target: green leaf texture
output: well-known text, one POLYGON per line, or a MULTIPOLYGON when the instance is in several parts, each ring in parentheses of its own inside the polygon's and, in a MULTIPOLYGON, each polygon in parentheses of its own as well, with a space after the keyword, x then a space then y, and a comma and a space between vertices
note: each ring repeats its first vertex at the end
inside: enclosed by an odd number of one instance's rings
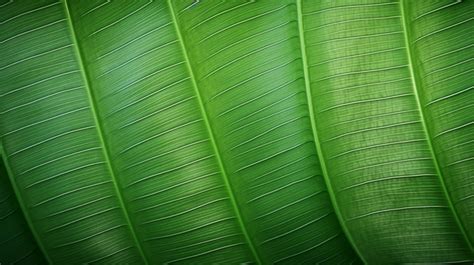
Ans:
MULTIPOLYGON (((309 81, 315 119, 315 128, 320 144, 320 155, 326 166, 327 183, 333 191, 333 204, 340 209, 339 214, 342 225, 363 257, 369 261, 378 259, 381 255, 386 259, 400 262, 453 261, 463 260, 469 252, 463 239, 469 231, 469 216, 474 208, 456 208, 451 198, 452 194, 440 187, 444 183, 452 185, 472 185, 473 180, 445 180, 439 155, 432 147, 433 143, 432 130, 427 124, 433 124, 437 121, 426 116, 425 104, 422 99, 429 88, 419 84, 418 76, 423 68, 412 59, 417 56, 413 46, 437 35, 437 30, 430 29, 421 39, 412 35, 413 31, 420 28, 415 18, 429 12, 425 19, 441 27, 457 24, 450 17, 458 16, 460 21, 473 13, 472 3, 463 3, 461 8, 450 9, 446 20, 441 24, 436 22, 436 16, 443 11, 436 5, 411 5, 411 1, 401 2, 353 3, 347 2, 307 3, 304 19, 309 81), (457 225, 455 220, 463 216, 467 229, 457 225), (413 10, 418 10, 418 14, 412 15, 413 10)), ((468 152, 472 153, 468 146, 462 146, 462 155, 469 156, 468 152)), ((460 23, 455 34, 466 37, 460 23)), ((459 118, 472 120, 473 114, 459 118)), ((472 132, 464 134, 472 139, 472 132)), ((464 85, 458 86, 454 89, 464 89, 464 85)), ((463 78, 464 83, 473 81, 463 78)), ((440 5, 453 4, 446 1, 440 5)), ((434 48, 424 48, 430 52, 434 48)), ((470 233, 474 231, 471 224, 470 233)))
POLYGON ((3 229, 0 229, 0 262, 7 264, 45 264, 45 261, 40 250, 33 238, 20 208, 10 184, 8 174, 4 164, 0 159, 0 227, 3 229))
POLYGON ((184 264, 239 263, 273 264, 434 263, 472 261, 474 238, 474 105, 472 72, 474 15, 474 1, 400 1, 371 0, 321 1, 299 0, 213 1, 174 0, 162 1, 30 1, 2 1, 0 7, 0 133, 4 159, 15 193, 11 191, 6 174, 2 172, 1 195, 0 243, 10 241, 0 252, 0 262, 51 263, 147 264, 176 263, 184 264))
POLYGON ((418 2, 414 5, 406 7, 407 17, 412 26, 408 31, 411 37, 409 44, 414 59, 413 63, 419 94, 419 100, 429 133, 429 138, 432 144, 440 175, 452 207, 472 248, 474 243, 474 202, 473 198, 474 190, 473 184, 474 168, 474 118, 472 97, 474 85, 472 78, 474 66, 474 43, 472 39, 474 15, 474 2, 462 3, 460 1, 440 2, 433 6, 418 2))

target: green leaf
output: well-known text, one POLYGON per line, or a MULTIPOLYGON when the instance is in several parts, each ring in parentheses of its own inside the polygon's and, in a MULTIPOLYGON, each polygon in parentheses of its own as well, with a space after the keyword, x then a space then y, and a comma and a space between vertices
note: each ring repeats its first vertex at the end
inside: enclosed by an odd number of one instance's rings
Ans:
MULTIPOLYGON (((284 263, 426 263, 472 261, 474 199, 472 189, 473 180, 472 81, 467 77, 472 70, 472 43, 466 35, 473 27, 473 3, 450 1, 305 1, 301 0, 213 1, 174 0, 162 1, 63 1, 5 1, 0 7, 0 136, 11 181, 27 221, 18 223, 15 231, 30 229, 49 263, 186 263, 254 263, 261 264, 284 263)), ((6 254, 24 255, 21 249, 6 254)))
POLYGON ((418 90, 419 102, 422 109, 430 140, 443 186, 448 197, 449 203, 464 234, 472 250, 474 242, 474 221, 472 217, 474 206, 473 192, 472 188, 474 171, 474 116, 472 99, 473 95, 474 82, 471 77, 474 67, 474 43, 471 36, 474 22, 474 2, 442 1, 434 5, 429 5, 420 2, 406 7, 407 19, 412 26, 407 30, 411 38, 410 45, 418 90))
MULTIPOLYGON (((0 158, 0 227, 3 229, 0 229, 0 262, 8 264, 44 264, 45 261, 41 251, 34 240, 26 223, 19 204, 17 203, 14 192, 11 188, 6 168, 2 160, 0 158)), ((0 156, 2 155, 0 151, 0 156)))
MULTIPOLYGON (((147 2, 128 4, 112 3, 101 5, 70 2, 45 8, 18 19, 30 19, 9 34, 10 38, 28 30, 33 32, 6 41, 7 49, 21 51, 25 38, 37 42, 36 50, 25 53, 11 53, 2 75, 5 81, 21 74, 21 82, 10 82, 2 91, 2 132, 5 145, 21 194, 30 210, 33 224, 52 262, 63 263, 73 258, 78 262, 179 262, 269 262, 299 260, 340 262, 355 259, 333 213, 316 158, 305 101, 296 23, 291 22, 295 5, 258 3, 235 8, 236 3, 226 3, 208 13, 204 5, 191 14, 215 16, 230 8, 242 15, 227 13, 211 22, 219 27, 223 21, 231 26, 236 19, 247 19, 256 29, 231 37, 224 41, 209 39, 217 50, 259 31, 270 32, 233 47, 233 58, 227 59, 231 68, 251 63, 247 71, 226 81, 226 70, 215 72, 209 81, 222 83, 214 91, 252 80, 241 98, 223 96, 210 103, 211 91, 198 66, 215 66, 228 52, 221 51, 212 62, 197 64, 198 59, 186 42, 193 35, 185 33, 187 24, 181 21, 180 11, 191 3, 181 2, 172 7, 164 2, 147 2), (235 50, 250 45, 266 46, 275 42, 270 36, 282 33, 280 44, 258 56, 275 55, 270 61, 246 57, 245 61, 237 62, 249 52, 235 50), (256 85, 268 82, 269 78, 275 79, 271 84, 255 89, 256 85), (59 21, 43 31, 41 27, 59 21)), ((210 24, 200 36, 205 37, 218 29, 210 24)), ((233 30, 240 32, 249 26, 243 25, 233 30)), ((27 10, 38 8, 32 4, 27 10)))
MULTIPOLYGON (((418 55, 413 51, 413 42, 422 41, 411 35, 411 29, 419 29, 411 14, 407 14, 407 9, 418 12, 430 12, 439 7, 429 4, 414 4, 408 1, 400 3, 392 1, 367 3, 353 2, 308 3, 304 7, 305 33, 308 71, 316 130, 320 144, 319 153, 324 163, 327 182, 334 194, 333 201, 345 231, 362 257, 369 262, 383 262, 389 260, 397 263, 420 262, 451 262, 469 260, 470 252, 463 237, 466 232, 463 224, 455 222, 458 216, 469 222, 469 211, 461 212, 454 208, 451 199, 452 194, 444 190, 439 178, 447 177, 439 171, 439 153, 434 152, 432 147, 431 128, 426 124, 435 125, 436 119, 428 119, 422 110, 419 93, 426 93, 429 88, 419 84, 416 78, 425 65, 415 64, 412 58, 418 55)), ((464 3, 458 10, 449 10, 449 16, 468 17, 472 12, 472 5, 464 3)), ((452 35, 461 37, 464 29, 453 27, 452 35)), ((464 183, 452 180, 450 185, 465 185, 473 180, 464 179, 464 183)), ((434 24, 437 14, 430 14, 425 18, 434 24)), ((451 25, 456 22, 451 19, 442 22, 451 25)), ((436 29, 430 29, 427 34, 436 35, 436 29)), ((455 89, 465 87, 457 85, 455 89)))

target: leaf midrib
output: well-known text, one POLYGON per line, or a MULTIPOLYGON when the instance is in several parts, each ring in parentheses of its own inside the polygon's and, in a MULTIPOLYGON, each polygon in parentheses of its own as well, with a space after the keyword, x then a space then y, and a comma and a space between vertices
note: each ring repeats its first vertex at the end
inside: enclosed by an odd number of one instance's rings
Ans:
POLYGON ((145 264, 149 264, 148 260, 145 254, 142 246, 139 240, 132 221, 129 215, 129 211, 124 201, 124 197, 122 193, 116 173, 110 158, 111 157, 107 142, 106 143, 105 134, 101 125, 95 98, 91 88, 90 79, 85 67, 83 55, 81 51, 80 45, 77 39, 77 35, 73 23, 67 0, 63 0, 66 18, 73 44, 76 56, 84 84, 88 97, 88 99, 94 121, 98 134, 99 140, 107 167, 110 173, 115 192, 121 209, 133 240, 138 251, 145 264))
POLYGON ((431 156, 433 160, 436 172, 438 176, 441 186, 449 207, 454 217, 456 223, 461 232, 462 235, 471 252, 474 253, 474 249, 473 244, 470 240, 465 228, 454 206, 451 195, 448 190, 442 173, 440 163, 434 150, 432 138, 428 129, 426 115, 422 106, 419 94, 420 84, 420 79, 413 66, 414 51, 411 47, 409 39, 410 35, 409 27, 408 26, 409 18, 405 12, 404 0, 399 0, 399 5, 404 36, 404 39, 408 61, 408 65, 412 82, 412 85, 417 106, 419 112, 421 117, 421 121, 431 156))
POLYGON ((361 253, 354 241, 350 232, 344 221, 341 211, 337 202, 330 178, 320 140, 318 135, 314 110, 312 99, 311 82, 308 69, 309 65, 307 59, 305 39, 302 6, 301 0, 297 0, 297 15, 300 45, 301 55, 303 67, 305 85, 310 121, 316 149, 320 162, 323 175, 333 207, 342 229, 352 247, 364 263, 367 264, 367 263, 361 253))
POLYGON ((205 108, 203 100, 197 84, 197 80, 194 74, 188 54, 186 46, 184 42, 175 12, 172 4, 172 0, 168 0, 167 2, 180 45, 193 86, 203 119, 210 138, 214 153, 215 153, 219 168, 222 174, 225 186, 229 195, 230 200, 239 224, 249 247, 258 264, 262 264, 261 258, 249 234, 244 221, 233 190, 219 150, 215 136, 211 126, 207 112, 205 108))

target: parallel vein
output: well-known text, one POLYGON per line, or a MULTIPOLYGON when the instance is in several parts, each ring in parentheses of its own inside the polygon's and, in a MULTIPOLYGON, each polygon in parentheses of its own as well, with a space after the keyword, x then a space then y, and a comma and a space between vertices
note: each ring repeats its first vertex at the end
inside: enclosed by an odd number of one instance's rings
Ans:
POLYGON ((42 253, 49 264, 52 264, 51 259, 48 254, 44 245, 34 225, 33 225, 31 217, 28 211, 26 211, 27 207, 26 203, 24 201, 22 196, 20 196, 21 193, 16 181, 13 176, 13 173, 9 165, 8 158, 6 153, 2 142, 0 137, 0 159, 3 159, 4 164, 13 189, 21 209, 24 215, 25 219, 37 244, 42 253))
POLYGON ((171 0, 168 0, 168 3, 170 10, 171 15, 182 50, 186 63, 187 68, 195 91, 196 97, 198 101, 205 125, 209 134, 210 139, 214 152, 216 155, 216 159, 223 177, 224 183, 229 195, 230 200, 237 218, 239 224, 250 249, 252 253, 256 260, 257 264, 263 264, 260 257, 253 242, 250 237, 246 227, 239 208, 232 188, 230 183, 229 178, 224 166, 219 149, 217 145, 215 137, 211 126, 209 120, 208 115, 206 110, 197 84, 197 80, 194 74, 187 51, 181 31, 179 28, 178 20, 176 16, 176 13, 173 7, 171 0))
POLYGON ((365 260, 354 241, 349 230, 345 224, 343 217, 338 205, 332 185, 330 180, 323 153, 322 148, 320 144, 320 140, 318 136, 314 110, 313 106, 311 88, 311 83, 308 69, 308 65, 306 50, 303 19, 302 4, 302 0, 297 0, 297 5, 298 27, 299 33, 303 67, 304 76, 306 93, 307 98, 309 115, 314 138, 315 145, 320 162, 324 180, 325 180, 329 195, 335 212, 343 231, 351 245, 363 262, 367 264, 365 260))
POLYGON ((467 235, 466 229, 462 223, 458 215, 453 202, 450 194, 447 189, 441 169, 440 162, 439 162, 433 147, 432 139, 426 123, 426 115, 423 109, 419 94, 419 88, 420 90, 419 81, 419 77, 415 71, 413 65, 414 51, 411 47, 409 39, 410 35, 409 29, 407 25, 409 21, 409 16, 405 13, 404 4, 404 0, 400 0, 400 8, 402 24, 404 34, 404 38, 406 49, 409 69, 412 81, 412 86, 414 91, 414 95, 416 99, 416 103, 421 117, 421 123, 423 127, 424 132, 426 136, 428 147, 434 163, 435 169, 437 173, 443 192, 447 200, 448 205, 454 217, 456 223, 461 231, 461 233, 467 244, 472 254, 474 251, 473 245, 472 243, 467 235))
POLYGON ((129 216, 129 212, 126 206, 114 168, 111 161, 108 146, 105 139, 103 129, 101 125, 95 100, 90 84, 90 80, 86 72, 82 54, 80 50, 79 44, 76 38, 76 34, 67 0, 64 0, 64 6, 67 23, 70 30, 73 44, 81 74, 83 78, 87 92, 88 98, 99 139, 103 151, 105 162, 110 173, 119 204, 130 231, 133 240, 145 264, 148 264, 148 262, 135 230, 135 229, 129 216))

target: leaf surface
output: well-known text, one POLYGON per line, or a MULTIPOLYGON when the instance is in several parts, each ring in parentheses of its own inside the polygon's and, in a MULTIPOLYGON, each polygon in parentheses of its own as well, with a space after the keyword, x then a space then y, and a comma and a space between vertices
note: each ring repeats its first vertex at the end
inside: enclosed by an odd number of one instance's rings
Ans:
POLYGON ((10 264, 44 264, 46 263, 41 251, 30 232, 29 228, 25 221, 21 208, 17 201, 15 194, 11 187, 7 170, 2 160, 0 160, 0 227, 3 229, 0 229, 0 262, 10 264))
MULTIPOLYGON (((166 1, 63 1, 3 1, 0 5, 0 138, 12 185, 27 221, 22 220, 11 199, 0 205, 8 217, 0 222, 19 220, 11 229, 0 228, 1 237, 30 230, 49 263, 132 263, 145 264, 178 263, 335 264, 370 263, 435 263, 472 261, 473 219, 472 82, 468 77, 472 70, 473 4, 467 1, 440 1, 434 2, 370 0, 330 1, 289 0, 227 1, 170 0, 166 1)), ((20 237, 26 248, 2 251, 0 258, 43 261, 30 236, 20 237)), ((2 185, 1 193, 12 194, 7 185, 2 185)))
POLYGON ((396 263, 417 262, 452 262, 469 260, 471 254, 463 238, 463 231, 454 219, 459 214, 468 219, 466 212, 458 214, 446 198, 450 196, 442 187, 441 177, 438 167, 438 154, 433 152, 426 124, 435 125, 438 120, 427 120, 421 111, 418 93, 419 89, 415 74, 424 67, 420 64, 412 65, 411 43, 415 40, 408 30, 414 27, 404 9, 404 5, 408 4, 413 11, 421 6, 391 1, 358 1, 314 3, 307 1, 303 7, 309 83, 314 108, 315 128, 320 144, 319 152, 326 167, 327 182, 334 194, 333 200, 343 227, 360 255, 369 263, 379 263, 389 260, 396 263))
MULTIPOLYGON (((287 262, 292 260, 337 262, 356 259, 337 223, 320 173, 308 120, 301 71, 297 24, 290 19, 296 5, 263 3, 253 4, 240 11, 233 3, 221 4, 211 15, 202 5, 188 14, 180 12, 192 3, 180 2, 170 8, 166 2, 107 3, 106 4, 70 2, 49 6, 11 7, 16 13, 17 27, 9 32, 5 42, 9 50, 17 50, 26 39, 37 41, 36 51, 12 53, 1 70, 5 82, 23 70, 21 82, 11 81, 2 91, 2 133, 6 151, 25 202, 31 209, 32 221, 52 261, 60 263, 73 257, 79 262, 199 262, 287 262), (213 72, 223 84, 205 82, 198 67, 245 67, 249 60, 239 61, 247 52, 237 53, 223 61, 219 57, 230 55, 218 50, 214 61, 204 63, 193 53, 206 46, 187 48, 187 41, 195 36, 183 33, 188 25, 181 21, 180 13, 188 18, 205 15, 206 31, 197 36, 206 37, 230 27, 239 34, 216 46, 220 48, 252 33, 244 30, 250 25, 257 25, 256 30, 266 31, 267 35, 234 45, 234 51, 258 44, 258 51, 251 52, 261 58, 243 73, 224 80, 223 72, 213 72), (210 92, 250 81, 253 86, 275 79, 271 86, 247 87, 243 99, 224 98, 210 108, 210 92), (292 34, 292 38, 284 37, 275 44, 267 37, 278 33, 292 34), (287 18, 262 28, 260 23, 274 19, 278 14, 287 18), (269 52, 276 52, 276 57, 270 61, 265 59, 269 52), (273 45, 273 50, 263 50, 260 45, 273 45), (245 21, 237 24, 233 18, 245 21), (104 247, 103 251, 97 251, 97 246, 104 247)), ((207 39, 217 44, 218 39, 207 39)))
POLYGON ((419 100, 438 167, 441 180, 450 203, 459 224, 472 250, 474 242, 474 222, 472 217, 474 206, 473 176, 474 172, 474 107, 472 102, 474 82, 471 78, 474 66, 474 43, 471 36, 474 25, 474 3, 470 1, 441 1, 435 5, 418 2, 406 4, 406 19, 410 26, 408 30, 410 37, 409 43, 413 58, 413 66, 417 83, 419 100))

